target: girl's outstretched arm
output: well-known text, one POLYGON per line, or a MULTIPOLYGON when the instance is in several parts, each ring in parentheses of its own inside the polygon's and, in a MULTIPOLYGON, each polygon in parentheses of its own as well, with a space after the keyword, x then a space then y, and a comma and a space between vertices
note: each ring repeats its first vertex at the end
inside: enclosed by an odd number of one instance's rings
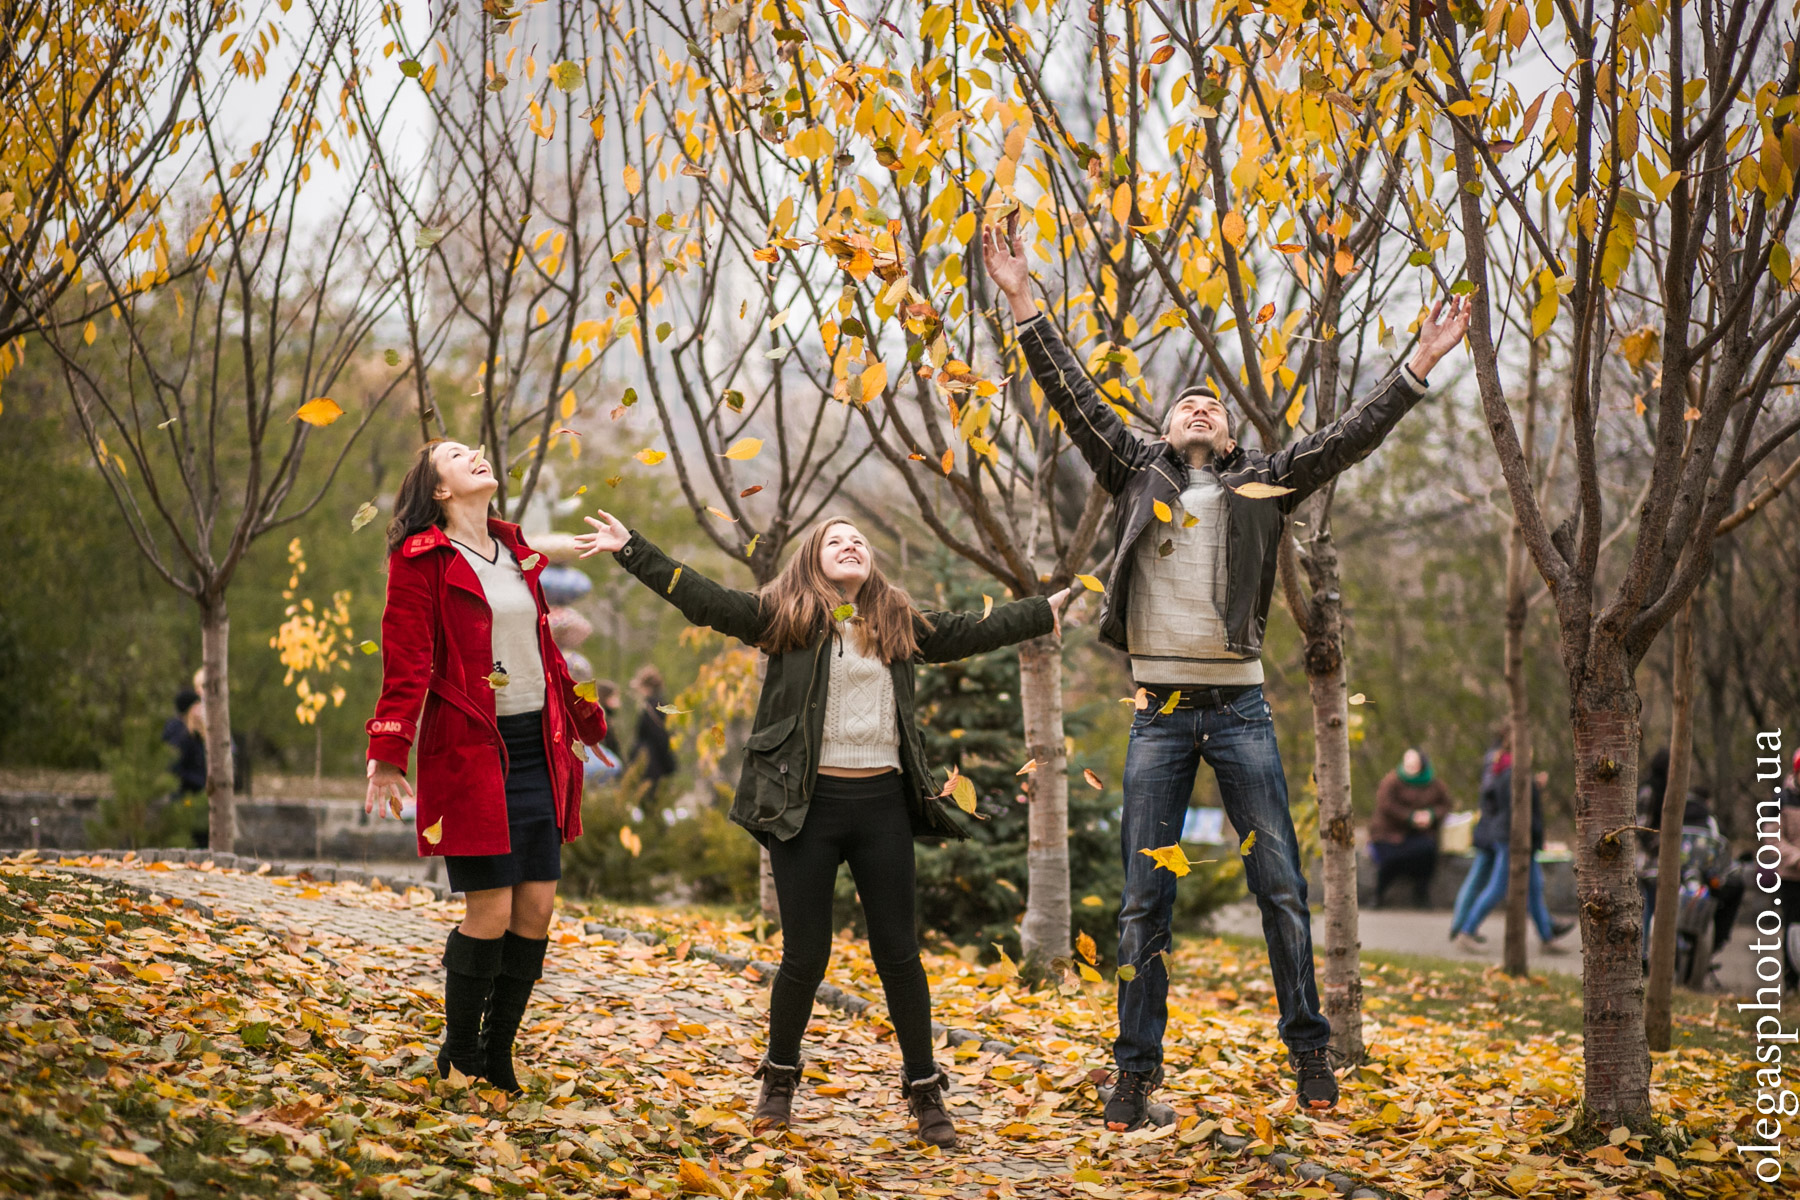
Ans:
POLYGON ((919 655, 926 662, 952 661, 1001 648, 1051 633, 1058 628, 1054 610, 1067 591, 1048 597, 1035 597, 996 606, 985 617, 978 613, 931 612, 925 615, 932 628, 919 638, 919 655))
POLYGON ((674 561, 641 534, 631 531, 609 513, 599 511, 600 520, 586 518, 595 532, 576 537, 584 558, 598 552, 611 551, 618 563, 653 591, 670 601, 692 624, 703 625, 750 644, 757 644, 766 629, 760 597, 753 593, 727 588, 709 579, 692 568, 674 561))

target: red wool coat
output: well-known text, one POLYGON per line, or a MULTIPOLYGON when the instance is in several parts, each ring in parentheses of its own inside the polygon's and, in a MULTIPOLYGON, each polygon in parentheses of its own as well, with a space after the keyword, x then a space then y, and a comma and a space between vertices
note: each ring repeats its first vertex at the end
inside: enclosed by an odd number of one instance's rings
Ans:
MULTIPOLYGON (((475 573, 442 530, 434 528, 410 537, 389 557, 387 597, 382 622, 383 683, 375 717, 366 723, 370 757, 406 770, 409 751, 417 741, 417 827, 419 855, 490 855, 510 852, 505 791, 507 755, 496 725, 494 693, 486 678, 492 670, 491 610, 475 573), (436 825, 441 836, 434 845, 425 836, 436 825)), ((524 543, 518 526, 490 518, 489 534, 514 552, 537 603, 540 647, 546 684, 544 727, 548 763, 562 839, 579 837, 583 766, 576 745, 600 743, 607 729, 600 705, 577 697, 564 658, 551 637, 546 604, 538 580, 545 562, 524 543)))

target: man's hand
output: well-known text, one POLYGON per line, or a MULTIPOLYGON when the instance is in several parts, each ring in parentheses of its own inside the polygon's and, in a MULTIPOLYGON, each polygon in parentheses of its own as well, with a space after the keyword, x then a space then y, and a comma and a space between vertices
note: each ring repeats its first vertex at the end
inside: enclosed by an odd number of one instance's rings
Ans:
POLYGON ((574 540, 582 558, 601 552, 614 552, 624 547, 630 536, 629 530, 616 518, 602 510, 597 510, 604 523, 592 517, 583 518, 594 528, 594 532, 575 536, 574 540))
POLYGON ((1422 380, 1426 378, 1437 363, 1462 341, 1469 325, 1472 309, 1471 297, 1464 296, 1451 298, 1439 301, 1423 323, 1417 349, 1408 367, 1422 380))
POLYGON ((1015 321, 1024 321, 1037 314, 1037 309, 1031 295, 1030 280, 1024 253, 1022 234, 1018 230, 1018 212, 1016 208, 1008 215, 1004 231, 999 224, 983 222, 978 235, 982 241, 984 262, 989 277, 1007 298, 1015 321))

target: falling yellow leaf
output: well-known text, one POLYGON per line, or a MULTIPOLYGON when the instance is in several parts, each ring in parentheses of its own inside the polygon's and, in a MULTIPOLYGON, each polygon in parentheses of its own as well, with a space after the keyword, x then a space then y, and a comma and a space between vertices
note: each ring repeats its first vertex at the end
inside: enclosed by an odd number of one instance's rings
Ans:
POLYGON ((1090 591, 1099 593, 1104 591, 1104 585, 1096 576, 1089 574, 1077 574, 1074 578, 1090 591))
POLYGON ((1173 689, 1168 697, 1158 710, 1161 715, 1171 714, 1177 707, 1182 694, 1180 689, 1173 689))
POLYGON ((940 463, 941 469, 946 476, 950 475, 954 469, 954 453, 953 449, 946 449, 943 454, 940 463))
POLYGON ((595 681, 590 680, 575 684, 574 693, 580 699, 591 702, 597 702, 597 685, 595 681))
POLYGON ((422 831, 422 835, 428 844, 435 845, 441 841, 443 821, 442 816, 429 827, 422 831))
POLYGON ((96 339, 97 333, 97 328, 96 323, 90 320, 86 324, 83 331, 83 340, 85 344, 92 345, 96 339))
POLYGON ((1352 706, 1362 705, 1366 702, 1367 698, 1365 694, 1359 692, 1350 696, 1346 702, 1352 706))
POLYGON ((835 621, 844 621, 850 619, 855 613, 855 606, 850 603, 843 603, 833 609, 831 615, 835 621))
POLYGON ((1172 522, 1172 511, 1169 505, 1161 500, 1153 500, 1153 511, 1158 520, 1165 522, 1172 522))
POLYGON ((355 533, 375 519, 378 514, 376 506, 371 502, 364 502, 353 515, 351 523, 351 531, 355 533))
POLYGON ((379 652, 379 647, 377 643, 371 640, 366 640, 360 643, 359 649, 366 655, 373 655, 379 652))
POLYGON ((621 827, 619 834, 619 840, 622 846, 635 858, 641 854, 642 846, 641 838, 627 825, 621 827))
POLYGON ((1084 907, 1103 907, 1104 902, 1100 896, 1091 894, 1082 898, 1080 902, 1084 907))
POLYGON ((1151 858, 1158 868, 1167 869, 1178 878, 1187 876, 1191 870, 1191 865, 1179 843, 1155 849, 1142 849, 1140 853, 1151 858))
POLYGON ((1020 776, 1031 773, 1036 771, 1040 765, 1037 759, 1032 758, 1014 773, 1020 776))
POLYGON ((710 514, 724 521, 735 523, 737 519, 729 514, 713 506, 707 506, 706 511, 710 514))
POLYGON ((303 404, 295 414, 296 418, 315 427, 327 426, 336 421, 343 413, 342 408, 329 398, 320 397, 303 404))
POLYGON ((691 711, 679 708, 672 704, 657 705, 657 711, 666 715, 683 715, 691 711))
POLYGON ((972 780, 953 769, 941 795, 950 797, 963 811, 973 814, 977 807, 977 796, 975 786, 972 780))
POLYGON ((1253 829, 1243 840, 1240 846, 1240 856, 1246 856, 1250 853, 1256 842, 1257 838, 1257 833, 1253 829))
POLYGON ((522 571, 529 571, 535 568, 542 560, 542 555, 536 552, 534 552, 529 555, 519 564, 522 571))
POLYGON ((642 179, 640 172, 636 167, 628 165, 623 168, 622 175, 623 183, 628 195, 636 196, 641 189, 642 179))
POLYGON ((1094 968, 1085 963, 1077 962, 1077 967, 1079 976, 1087 982, 1096 983, 1103 982, 1102 978, 1094 968))
POLYGON ((1276 307, 1274 303, 1270 302, 1264 304, 1256 315, 1255 322, 1259 324, 1265 323, 1273 317, 1276 311, 1276 307))
POLYGON ((761 439, 753 437, 744 437, 735 442, 728 450, 724 452, 723 456, 734 461, 747 461, 756 457, 761 451, 763 444, 761 439))
POLYGON ((683 569, 681 566, 677 566, 672 574, 668 585, 665 590, 665 594, 672 594, 681 576, 683 569))
POLYGON ((496 670, 487 675, 486 679, 491 688, 498 690, 504 688, 509 685, 509 677, 505 672, 496 670))
POLYGON ((649 466, 657 465, 667 457, 666 453, 652 448, 646 448, 639 451, 634 455, 635 459, 649 466))
POLYGON ((1659 331, 1655 328, 1648 325, 1622 338, 1620 345, 1620 352, 1634 370, 1642 369, 1645 364, 1659 352, 1659 331))
POLYGON ((1292 493, 1294 489, 1290 487, 1269 484, 1261 481, 1253 481, 1231 488, 1234 492, 1248 499, 1263 499, 1272 498, 1292 493))
POLYGON ((1094 789, 1103 791, 1105 787, 1104 783, 1099 775, 1090 768, 1083 769, 1083 777, 1087 784, 1094 789))
POLYGON ((1095 941, 1085 930, 1077 933, 1076 944, 1076 949, 1083 959, 1093 964, 1098 965, 1098 953, 1095 941))
POLYGON ((981 620, 985 620, 990 616, 994 606, 994 601, 990 595, 983 594, 983 611, 981 620))

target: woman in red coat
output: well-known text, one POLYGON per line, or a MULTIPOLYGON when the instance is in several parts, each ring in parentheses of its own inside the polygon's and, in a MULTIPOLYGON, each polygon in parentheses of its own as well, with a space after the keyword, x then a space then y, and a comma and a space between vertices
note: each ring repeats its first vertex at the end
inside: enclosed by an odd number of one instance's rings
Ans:
POLYGON ((547 608, 537 580, 544 560, 524 543, 518 527, 488 515, 497 480, 481 452, 448 440, 423 445, 399 486, 388 532, 388 590, 382 625, 383 687, 369 732, 367 811, 400 812, 402 797, 414 794, 405 776, 409 750, 417 743, 417 822, 420 855, 445 855, 451 888, 466 895, 466 916, 445 945, 445 1034, 437 1065, 446 1077, 453 1068, 517 1092, 511 1049, 535 983, 541 976, 560 865, 560 845, 580 834, 583 744, 599 744, 607 730, 600 706, 580 697, 549 631, 547 608))

